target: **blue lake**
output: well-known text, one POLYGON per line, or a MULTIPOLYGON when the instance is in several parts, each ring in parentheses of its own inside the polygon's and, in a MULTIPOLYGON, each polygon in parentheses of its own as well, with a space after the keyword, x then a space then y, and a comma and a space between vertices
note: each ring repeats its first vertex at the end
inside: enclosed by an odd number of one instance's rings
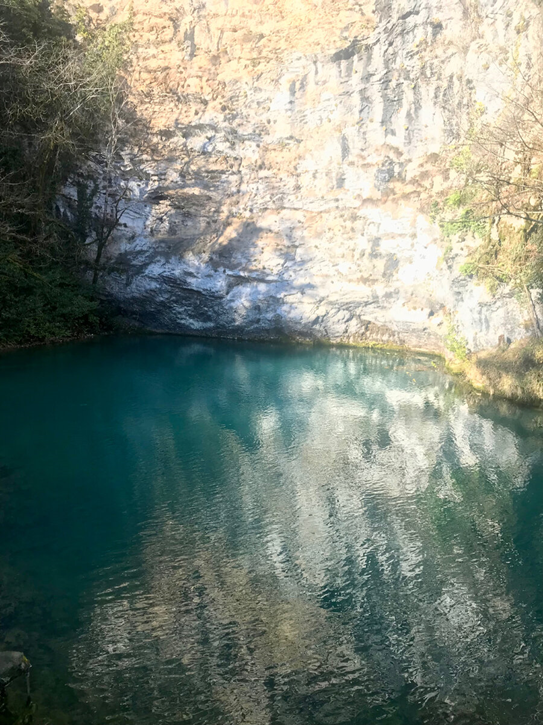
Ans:
POLYGON ((8 353, 0 356, 0 649, 23 649, 34 665, 32 677, 37 723, 168 725, 183 723, 219 725, 521 725, 543 723, 543 414, 468 394, 429 358, 353 350, 203 341, 171 337, 134 337, 102 340, 8 353))

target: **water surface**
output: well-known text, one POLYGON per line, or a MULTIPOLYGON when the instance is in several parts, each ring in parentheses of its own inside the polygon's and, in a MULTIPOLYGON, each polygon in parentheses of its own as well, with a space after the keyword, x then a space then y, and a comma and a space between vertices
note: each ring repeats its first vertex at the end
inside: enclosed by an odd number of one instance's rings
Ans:
POLYGON ((216 725, 408 725, 454 723, 469 725, 520 725, 543 722, 543 486, 542 431, 537 413, 467 398, 430 359, 346 349, 319 349, 158 338, 111 339, 0 356, 0 648, 23 649, 33 662, 38 721, 55 724, 216 725))

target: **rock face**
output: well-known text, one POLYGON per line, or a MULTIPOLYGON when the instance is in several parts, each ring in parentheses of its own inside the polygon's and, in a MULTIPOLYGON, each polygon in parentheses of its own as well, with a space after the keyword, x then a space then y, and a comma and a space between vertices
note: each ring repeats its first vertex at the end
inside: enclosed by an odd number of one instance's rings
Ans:
POLYGON ((133 5, 134 43, 133 72, 129 80, 138 129, 117 170, 119 184, 129 182, 132 196, 108 253, 108 267, 101 280, 105 294, 114 299, 126 316, 154 330, 212 335, 361 342, 386 342, 440 352, 451 327, 475 351, 496 346, 501 335, 512 340, 528 336, 533 325, 530 309, 508 291, 492 296, 458 270, 469 252, 470 240, 446 242, 428 216, 433 198, 454 185, 453 173, 443 161, 445 147, 462 137, 476 103, 492 114, 499 112, 500 98, 514 80, 513 65, 526 64, 541 45, 540 9, 530 0, 262 0, 108 0, 89 8, 99 21, 123 19, 133 5))

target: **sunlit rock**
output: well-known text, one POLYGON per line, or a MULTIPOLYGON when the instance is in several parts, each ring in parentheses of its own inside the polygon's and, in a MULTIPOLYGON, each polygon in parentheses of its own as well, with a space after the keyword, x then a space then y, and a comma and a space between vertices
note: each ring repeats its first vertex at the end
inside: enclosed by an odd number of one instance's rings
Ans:
POLYGON ((469 243, 444 241, 428 215, 435 195, 455 184, 443 152, 468 129, 470 114, 477 103, 495 115, 512 81, 506 70, 516 63, 526 66, 541 44, 539 11, 532 0, 466 3, 443 0, 295 0, 212 0, 196 3, 185 0, 107 0, 90 8, 101 21, 124 19, 133 7, 134 38, 133 67, 128 79, 134 111, 133 140, 118 168, 118 182, 131 184, 131 200, 110 249, 101 287, 129 319, 155 330, 212 335, 358 342, 373 341, 441 351, 451 323, 474 351, 496 346, 500 337, 515 340, 530 334, 534 320, 512 292, 492 297, 458 271, 469 251, 469 243))

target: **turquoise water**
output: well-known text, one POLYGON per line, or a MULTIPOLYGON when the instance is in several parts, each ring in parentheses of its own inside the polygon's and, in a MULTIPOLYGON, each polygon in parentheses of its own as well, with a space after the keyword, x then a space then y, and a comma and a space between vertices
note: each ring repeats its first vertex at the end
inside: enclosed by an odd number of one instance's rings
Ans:
POLYGON ((460 723, 467 725, 520 725, 543 722, 543 470, 541 421, 536 413, 468 397, 428 359, 348 349, 312 349, 157 337, 114 339, 10 353, 0 357, 0 648, 23 649, 32 662, 37 722, 90 724, 401 725, 460 723))

